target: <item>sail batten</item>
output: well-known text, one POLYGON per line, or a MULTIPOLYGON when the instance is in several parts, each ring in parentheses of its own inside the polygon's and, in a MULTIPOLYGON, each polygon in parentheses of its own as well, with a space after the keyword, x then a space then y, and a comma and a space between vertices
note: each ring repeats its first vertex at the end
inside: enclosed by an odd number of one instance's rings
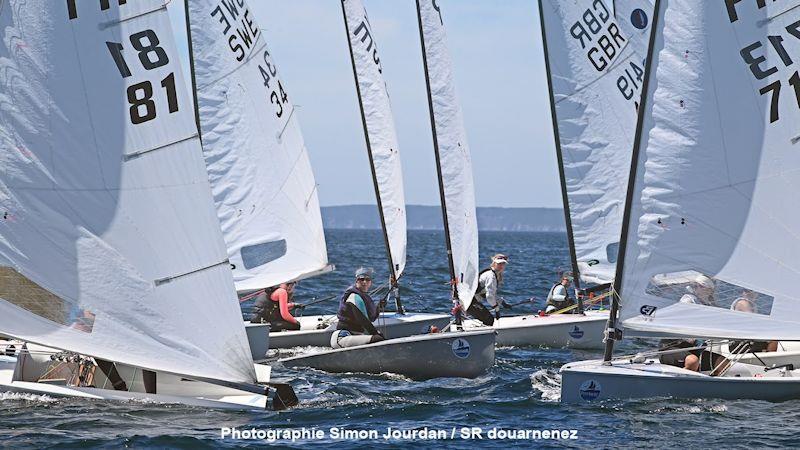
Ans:
POLYGON ((800 39, 795 36, 800 17, 799 1, 777 4, 700 2, 663 0, 658 14, 653 63, 644 111, 639 156, 631 206, 631 216, 621 289, 622 303, 620 318, 630 334, 683 333, 699 337, 800 340, 800 299, 795 288, 800 270, 796 256, 800 251, 800 235, 790 227, 800 218, 793 205, 800 159, 790 140, 800 122, 800 103, 790 91, 800 92, 800 76, 794 59, 800 55, 800 39))
POLYGON ((240 1, 230 9, 213 0, 187 2, 199 116, 205 160, 236 286, 239 291, 260 289, 299 279, 311 273, 322 273, 328 266, 327 252, 315 180, 293 104, 267 44, 263 29, 259 27, 246 2, 240 1))
POLYGON ((478 285, 478 236, 472 163, 461 109, 456 93, 451 59, 446 41, 446 35, 440 9, 434 0, 417 0, 418 15, 425 67, 433 134, 445 221, 451 270, 457 296, 464 310, 470 306, 478 285))
POLYGON ((218 263, 227 257, 215 212, 177 51, 163 1, 113 2, 57 2, 33 0, 5 2, 0 11, 0 27, 8 38, 0 47, 0 83, 11 107, 0 109, 0 324, 3 335, 147 369, 204 378, 249 383, 256 379, 229 268, 218 263), (179 276, 166 283, 158 283, 159 278, 179 276))

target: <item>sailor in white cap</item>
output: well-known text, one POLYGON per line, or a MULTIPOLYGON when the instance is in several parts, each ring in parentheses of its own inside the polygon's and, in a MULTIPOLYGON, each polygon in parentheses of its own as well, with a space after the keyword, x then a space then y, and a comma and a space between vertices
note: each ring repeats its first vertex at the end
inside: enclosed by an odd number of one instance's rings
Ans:
POLYGON ((691 285, 686 288, 688 292, 681 297, 679 301, 681 303, 691 303, 714 306, 717 306, 716 301, 714 299, 715 285, 713 280, 709 277, 699 273, 692 281, 691 285))
POLYGON ((481 271, 479 275, 478 288, 471 304, 467 311, 469 315, 479 320, 487 326, 491 326, 494 322, 495 318, 500 319, 500 306, 511 309, 510 305, 496 295, 503 280, 503 273, 508 263, 508 257, 503 254, 497 254, 492 257, 491 266, 481 271), (481 302, 485 298, 489 306, 489 309, 481 302))

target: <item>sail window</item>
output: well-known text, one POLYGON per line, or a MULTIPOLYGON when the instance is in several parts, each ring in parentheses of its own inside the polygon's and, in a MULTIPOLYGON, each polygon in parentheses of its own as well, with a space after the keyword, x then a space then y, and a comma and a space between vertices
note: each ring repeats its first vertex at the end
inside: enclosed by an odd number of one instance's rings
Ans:
POLYGON ((59 324, 90 334, 93 328, 95 315, 89 311, 80 308, 64 300, 45 289, 10 267, 0 267, 0 299, 4 300, 40 317, 59 324))
POLYGON ((646 290, 647 294, 684 303, 692 303, 744 312, 767 315, 771 313, 774 297, 731 283, 710 277, 693 270, 685 271, 654 275, 651 280, 646 290))
POLYGON ((242 247, 240 252, 244 267, 249 270, 263 265, 278 259, 287 254, 287 244, 285 239, 280 239, 282 240, 265 242, 253 245, 242 247))
POLYGON ((608 262, 612 264, 616 264, 619 250, 619 242, 615 242, 607 245, 606 247, 607 257, 608 262))

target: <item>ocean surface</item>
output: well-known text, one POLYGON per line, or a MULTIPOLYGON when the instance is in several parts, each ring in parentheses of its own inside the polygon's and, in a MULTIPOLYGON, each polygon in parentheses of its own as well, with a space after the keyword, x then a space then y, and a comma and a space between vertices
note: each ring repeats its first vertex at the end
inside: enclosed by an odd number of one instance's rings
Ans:
MULTIPOLYGON (((800 402, 771 403, 752 401, 688 400, 657 399, 564 406, 559 403, 559 366, 572 360, 600 358, 599 352, 541 348, 499 348, 491 372, 474 380, 442 379, 416 383, 395 375, 330 375, 311 370, 289 370, 276 365, 272 374, 293 384, 302 405, 284 412, 221 412, 181 406, 60 399, 18 394, 0 394, 0 448, 96 447, 229 448, 270 444, 290 448, 355 448, 436 446, 455 448, 527 446, 541 447, 644 448, 689 448, 800 447, 800 402), (266 432, 307 430, 325 435, 302 440, 222 439, 222 427, 266 432), (576 439, 521 439, 489 440, 490 430, 575 430, 576 439), (382 439, 388 427, 398 430, 456 430, 456 439, 430 441, 382 439), (483 440, 460 440, 461 427, 481 427, 483 440), (359 433, 354 438, 342 439, 344 429, 359 433), (360 438, 372 430, 378 433, 378 438, 360 438), (336 438, 331 429, 341 430, 336 438)), ((511 257, 501 294, 511 303, 536 296, 538 303, 515 308, 516 313, 536 312, 559 272, 570 266, 565 234, 556 233, 525 233, 481 232, 481 265, 488 265, 490 255, 501 251, 511 257)), ((383 242, 379 231, 329 230, 327 236, 330 260, 338 271, 298 284, 296 301, 307 302, 336 294, 347 287, 357 266, 370 266, 376 269, 376 280, 386 279, 387 269, 383 242)), ((409 237, 408 267, 402 281, 402 297, 408 310, 449 312, 448 273, 442 232, 412 231, 409 237)), ((334 300, 308 307, 306 314, 331 313, 336 305, 334 300)), ((623 343, 622 352, 647 347, 647 341, 623 343)))

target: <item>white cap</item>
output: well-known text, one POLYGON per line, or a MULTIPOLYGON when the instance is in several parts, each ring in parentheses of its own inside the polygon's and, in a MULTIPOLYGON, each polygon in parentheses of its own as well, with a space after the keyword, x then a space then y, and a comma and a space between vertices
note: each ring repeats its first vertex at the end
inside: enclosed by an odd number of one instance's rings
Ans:
POLYGON ((507 264, 508 262, 508 257, 505 255, 501 254, 497 254, 493 256, 492 261, 495 264, 507 264))

